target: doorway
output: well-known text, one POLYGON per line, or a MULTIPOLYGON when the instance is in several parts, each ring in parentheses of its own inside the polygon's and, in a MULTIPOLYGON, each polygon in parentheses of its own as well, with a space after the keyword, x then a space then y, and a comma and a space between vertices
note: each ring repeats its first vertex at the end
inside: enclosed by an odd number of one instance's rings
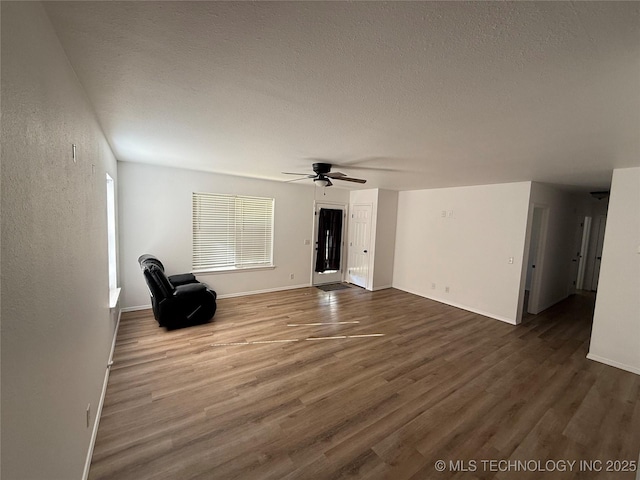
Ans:
POLYGON ((345 218, 346 204, 317 203, 315 207, 315 219, 314 226, 315 250, 313 267, 312 284, 317 285, 343 282, 344 246, 345 218))
POLYGON ((599 215, 594 219, 593 226, 593 231, 588 262, 591 266, 587 274, 587 280, 584 285, 584 288, 593 291, 597 291, 600 270, 606 223, 606 215, 599 215))
POLYGON ((349 263, 347 281, 368 290, 369 286, 371 223, 372 205, 366 204, 364 205, 354 205, 351 214, 351 219, 349 227, 349 263))
POLYGON ((523 313, 536 314, 540 312, 539 302, 540 298, 541 278, 541 273, 543 266, 544 250, 546 242, 546 234, 548 214, 548 207, 533 205, 532 217, 526 275, 523 308, 523 313))
POLYGON ((578 269, 576 281, 576 289, 581 291, 584 287, 586 270, 587 268, 588 252, 588 248, 591 231, 592 217, 586 215, 582 223, 582 235, 580 247, 578 269))

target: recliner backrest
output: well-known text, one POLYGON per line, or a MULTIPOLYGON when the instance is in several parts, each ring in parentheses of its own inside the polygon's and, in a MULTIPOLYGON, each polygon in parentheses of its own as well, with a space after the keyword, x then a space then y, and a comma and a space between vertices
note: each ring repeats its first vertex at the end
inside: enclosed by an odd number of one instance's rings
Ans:
POLYGON ((147 265, 155 265, 159 267, 163 272, 164 270, 164 266, 160 260, 156 257, 154 255, 148 254, 142 254, 138 259, 138 261, 141 267, 143 267, 147 265))
POLYGON ((172 296, 175 288, 171 283, 166 276, 164 272, 161 268, 154 264, 149 264, 144 268, 148 271, 154 282, 157 286, 163 298, 167 298, 172 296))

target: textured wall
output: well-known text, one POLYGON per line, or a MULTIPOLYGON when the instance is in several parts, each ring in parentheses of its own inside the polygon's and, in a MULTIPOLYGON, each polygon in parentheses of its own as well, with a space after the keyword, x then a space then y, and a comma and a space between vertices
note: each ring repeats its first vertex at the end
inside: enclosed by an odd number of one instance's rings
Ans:
POLYGON ((390 287, 393 281, 393 271, 395 244, 398 197, 398 192, 394 191, 378 189, 378 195, 376 213, 375 251, 373 284, 372 285, 373 290, 390 287))
POLYGON ((602 258, 589 355, 593 359, 640 374, 640 186, 640 168, 614 169, 602 258))
POLYGON ((53 480, 81 479, 102 386, 114 329, 108 306, 108 291, 105 171, 116 179, 116 163, 91 108, 40 3, 2 2, 2 176, 2 334, 1 338, 2 392, 2 477, 6 479, 53 480), (92 405, 90 428, 86 424, 86 407, 92 405), (77 145, 77 163, 71 157, 73 142, 77 145))
POLYGON ((274 223, 274 263, 277 268, 206 274, 199 274, 198 279, 208 284, 221 296, 273 289, 310 285, 313 241, 305 246, 304 240, 312 240, 314 199, 347 203, 349 191, 337 188, 322 189, 309 185, 310 181, 292 184, 125 162, 119 162, 120 236, 123 297, 122 307, 138 307, 150 304, 150 296, 136 259, 143 253, 153 253, 162 260, 169 274, 191 271, 192 237, 192 192, 202 192, 258 196, 275 198, 274 223))
POLYGON ((393 284, 396 288, 512 323, 516 323, 521 280, 530 187, 530 182, 399 192, 393 284), (513 264, 508 264, 509 256, 514 258, 513 264))

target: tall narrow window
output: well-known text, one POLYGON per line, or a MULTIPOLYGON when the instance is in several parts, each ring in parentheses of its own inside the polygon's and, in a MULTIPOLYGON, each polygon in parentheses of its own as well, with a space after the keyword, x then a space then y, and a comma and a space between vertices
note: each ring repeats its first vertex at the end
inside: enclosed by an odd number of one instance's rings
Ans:
POLYGON ((117 267, 116 244, 116 216, 115 193, 115 187, 114 180, 106 173, 107 201, 107 222, 108 244, 108 262, 109 278, 110 300, 110 307, 115 307, 119 291, 117 287, 117 267))
POLYGON ((269 198, 200 193, 193 193, 193 254, 192 265, 194 270, 226 270, 248 268, 273 267, 273 228, 274 198, 269 198))

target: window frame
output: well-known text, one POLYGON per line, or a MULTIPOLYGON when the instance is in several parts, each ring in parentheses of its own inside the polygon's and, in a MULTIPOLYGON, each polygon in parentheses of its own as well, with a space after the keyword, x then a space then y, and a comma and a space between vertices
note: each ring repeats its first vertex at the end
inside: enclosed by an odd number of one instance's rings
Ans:
POLYGON ((108 274, 109 294, 109 307, 114 308, 117 304, 121 290, 118 286, 118 266, 117 243, 117 237, 118 233, 117 220, 116 190, 115 181, 108 172, 106 176, 107 237, 108 274))

